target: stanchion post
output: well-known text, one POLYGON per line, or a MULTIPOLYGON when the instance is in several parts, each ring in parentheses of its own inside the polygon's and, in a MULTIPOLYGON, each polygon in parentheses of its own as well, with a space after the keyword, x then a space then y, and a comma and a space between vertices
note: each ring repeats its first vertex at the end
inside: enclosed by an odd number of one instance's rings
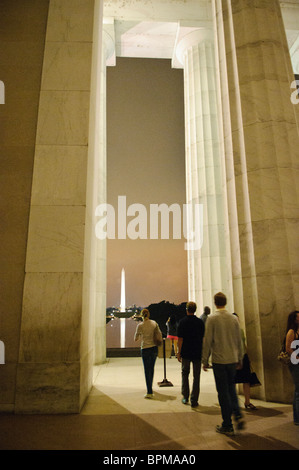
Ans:
POLYGON ((164 369, 164 377, 163 381, 157 383, 161 387, 173 386, 173 384, 169 381, 167 380, 166 375, 166 351, 165 342, 165 338, 163 338, 163 351, 164 369))

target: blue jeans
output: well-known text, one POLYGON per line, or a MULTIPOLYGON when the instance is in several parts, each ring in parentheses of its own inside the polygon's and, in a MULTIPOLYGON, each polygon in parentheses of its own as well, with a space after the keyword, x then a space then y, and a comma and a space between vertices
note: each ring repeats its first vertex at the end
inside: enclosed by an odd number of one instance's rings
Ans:
POLYGON ((236 372, 236 364, 217 364, 213 363, 213 371, 215 379, 216 387, 218 394, 218 398, 221 409, 221 412, 223 420, 222 426, 226 428, 232 426, 232 415, 235 415, 236 418, 240 418, 241 414, 237 395, 234 381, 236 372))
POLYGON ((153 393, 152 388, 154 373, 154 368, 156 359, 158 354, 158 350, 157 346, 153 346, 155 347, 141 349, 141 354, 143 362, 144 368, 146 385, 148 394, 152 394, 153 393))
POLYGON ((190 399, 192 404, 196 404, 198 401, 200 387, 199 385, 200 381, 201 363, 201 359, 190 359, 182 358, 182 387, 181 389, 183 397, 188 400, 190 392, 189 387, 189 383, 190 365, 192 361, 193 375, 193 382, 191 394, 190 399))
POLYGON ((294 423, 299 424, 299 364, 295 365, 294 364, 290 364, 289 369, 293 379, 295 387, 293 402, 293 413, 294 423))

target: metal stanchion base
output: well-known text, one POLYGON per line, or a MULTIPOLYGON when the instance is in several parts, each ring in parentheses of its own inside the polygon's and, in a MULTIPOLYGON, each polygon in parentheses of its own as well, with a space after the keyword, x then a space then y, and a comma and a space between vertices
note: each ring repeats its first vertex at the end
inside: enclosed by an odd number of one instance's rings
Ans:
POLYGON ((173 384, 169 381, 167 379, 163 379, 163 381, 162 382, 158 382, 158 385, 161 387, 173 386, 173 384))
POLYGON ((173 384, 166 379, 166 363, 165 346, 165 338, 163 338, 163 349, 164 367, 164 378, 162 382, 158 382, 159 387, 166 387, 173 386, 173 384))

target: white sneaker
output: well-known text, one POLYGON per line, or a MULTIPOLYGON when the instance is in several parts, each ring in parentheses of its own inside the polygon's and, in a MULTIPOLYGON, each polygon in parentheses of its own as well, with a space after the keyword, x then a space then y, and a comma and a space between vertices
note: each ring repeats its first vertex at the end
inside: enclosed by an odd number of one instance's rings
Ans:
POLYGON ((144 398, 152 399, 154 396, 153 394, 146 394, 145 393, 144 398))

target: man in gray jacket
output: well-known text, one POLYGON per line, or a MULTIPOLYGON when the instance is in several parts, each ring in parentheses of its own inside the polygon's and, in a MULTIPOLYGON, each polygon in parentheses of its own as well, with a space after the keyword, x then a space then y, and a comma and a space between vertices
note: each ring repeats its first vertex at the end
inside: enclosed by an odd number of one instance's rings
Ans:
POLYGON ((232 415, 234 415, 238 429, 243 429, 244 423, 240 410, 234 380, 237 368, 241 368, 243 356, 241 338, 241 332, 238 320, 234 315, 228 312, 225 308, 227 302, 224 294, 220 292, 214 296, 214 300, 216 308, 216 312, 210 315, 207 319, 202 358, 203 368, 206 371, 208 367, 208 360, 211 353, 212 355, 212 364, 216 387, 223 420, 222 425, 216 427, 216 431, 225 434, 230 435, 234 435, 234 428, 232 422, 232 415))

